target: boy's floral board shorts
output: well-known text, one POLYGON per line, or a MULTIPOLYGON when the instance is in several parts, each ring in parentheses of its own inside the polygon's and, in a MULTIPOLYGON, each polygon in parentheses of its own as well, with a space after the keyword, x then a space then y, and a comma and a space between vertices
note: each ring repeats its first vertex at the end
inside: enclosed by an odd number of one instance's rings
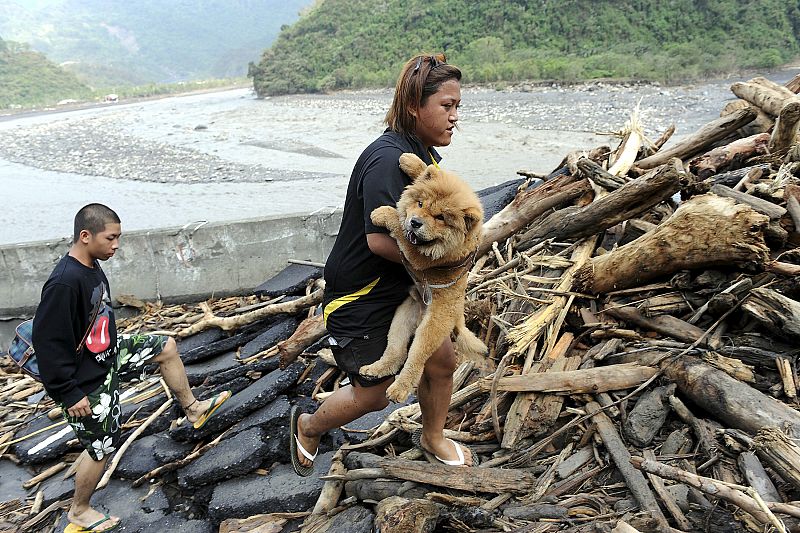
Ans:
POLYGON ((119 445, 121 408, 119 398, 120 381, 136 381, 145 377, 144 368, 146 363, 161 353, 169 337, 157 335, 135 335, 119 334, 117 338, 117 356, 102 385, 87 395, 92 412, 91 416, 79 417, 72 417, 67 414, 67 407, 62 404, 61 408, 65 419, 72 427, 82 447, 86 449, 93 459, 100 460, 115 451, 119 445))

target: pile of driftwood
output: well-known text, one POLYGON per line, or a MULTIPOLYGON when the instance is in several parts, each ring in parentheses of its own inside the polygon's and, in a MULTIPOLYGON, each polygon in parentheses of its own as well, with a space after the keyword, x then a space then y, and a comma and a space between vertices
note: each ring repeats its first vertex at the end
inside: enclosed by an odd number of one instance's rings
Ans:
MULTIPOLYGON (((224 532, 267 531, 356 531, 361 516, 380 531, 537 531, 800 531, 800 421, 795 343, 800 337, 800 254, 800 166, 798 77, 782 87, 762 78, 732 85, 738 99, 725 107, 721 117, 666 148, 674 127, 653 142, 646 137, 636 111, 620 133, 621 144, 571 152, 552 175, 528 177, 509 204, 485 223, 485 238, 468 287, 468 324, 491 347, 487 360, 462 362, 456 372, 445 436, 468 444, 481 461, 477 468, 458 468, 430 462, 408 435, 421 426, 419 404, 400 405, 362 440, 339 446, 313 509, 214 518, 224 532)), ((142 313, 119 324, 124 331, 160 331, 187 340, 211 330, 227 331, 234 351, 253 338, 247 328, 276 316, 304 318, 291 336, 238 359, 249 370, 235 379, 256 381, 276 366, 309 365, 296 382, 315 376, 308 395, 321 402, 343 381, 322 341, 326 333, 316 309, 322 297, 322 281, 314 278, 302 293, 287 297, 240 297, 171 307, 126 300, 142 313)), ((0 376, 0 451, 9 459, 8 445, 19 437, 10 430, 32 413, 47 413, 52 406, 45 397, 37 407, 24 400, 41 390, 35 382, 6 372, 0 376)), ((43 529, 69 501, 61 500, 44 508, 39 493, 31 500, 0 503, 0 521, 23 530, 43 529)), ((130 419, 127 438, 132 442, 172 406, 161 382, 153 381, 140 384, 132 400, 161 399, 150 410, 130 419)), ((186 456, 146 474, 135 482, 172 483, 171 474, 224 443, 226 427, 199 438, 186 456)), ((73 465, 79 454, 72 452, 28 482, 31 487, 73 465)), ((251 469, 268 477, 270 465, 255 464, 251 469)), ((294 402, 300 388, 285 391, 294 402)))

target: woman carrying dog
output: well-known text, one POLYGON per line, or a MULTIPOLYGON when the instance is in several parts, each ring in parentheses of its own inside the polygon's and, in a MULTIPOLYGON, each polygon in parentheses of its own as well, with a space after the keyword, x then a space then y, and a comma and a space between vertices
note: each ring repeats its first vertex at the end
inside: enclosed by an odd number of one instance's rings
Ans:
MULTIPOLYGON (((461 97, 459 69, 447 63, 443 54, 413 56, 404 66, 397 82, 393 101, 385 119, 388 129, 365 149, 357 161, 350 179, 339 233, 326 264, 324 275, 326 283, 323 312, 332 352, 339 368, 347 373, 351 383, 337 390, 312 414, 301 414, 297 406, 292 409, 291 435, 292 461, 297 474, 307 476, 313 472, 313 463, 321 436, 331 429, 345 425, 367 413, 384 409, 389 404, 385 394, 394 377, 370 378, 358 374, 359 368, 379 360, 387 346, 387 335, 395 310, 406 298, 412 282, 402 265, 399 247, 386 229, 372 224, 370 214, 375 208, 385 205, 394 206, 411 179, 399 169, 400 154, 413 152, 427 164, 438 164, 441 158, 434 148, 449 145, 455 129, 461 97)), ((441 346, 428 360, 417 391, 424 426, 418 444, 438 460, 451 465, 473 465, 473 457, 468 448, 444 437, 443 432, 452 390, 452 378, 456 365, 456 355, 450 339, 446 337, 441 346)))

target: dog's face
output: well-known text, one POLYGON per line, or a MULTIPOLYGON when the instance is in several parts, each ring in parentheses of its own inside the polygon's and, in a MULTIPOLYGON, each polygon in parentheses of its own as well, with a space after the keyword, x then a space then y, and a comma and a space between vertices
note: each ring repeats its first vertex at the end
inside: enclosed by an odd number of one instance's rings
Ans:
POLYGON ((413 168, 403 164, 403 158, 407 158, 410 154, 404 154, 401 159, 401 166, 415 181, 405 189, 397 205, 406 240, 422 254, 432 260, 460 258, 475 250, 480 239, 482 228, 483 210, 479 199, 469 186, 452 173, 430 166, 425 167, 421 160, 413 161, 413 168))

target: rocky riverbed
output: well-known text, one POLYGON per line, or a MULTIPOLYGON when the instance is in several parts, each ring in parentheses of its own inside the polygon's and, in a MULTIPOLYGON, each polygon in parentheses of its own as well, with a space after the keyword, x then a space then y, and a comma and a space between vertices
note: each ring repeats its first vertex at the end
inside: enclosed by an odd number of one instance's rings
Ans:
MULTIPOLYGON (((262 182, 346 176, 360 148, 380 132, 382 116, 391 98, 390 90, 344 92, 331 95, 300 95, 256 100, 248 90, 237 90, 52 116, 50 121, 27 124, 24 119, 16 126, 0 130, 0 158, 37 168, 61 172, 150 182, 262 182)), ((620 129, 632 109, 639 104, 648 133, 657 135, 675 122, 678 135, 689 132, 718 113, 721 101, 730 97, 729 80, 700 85, 666 88, 655 85, 595 83, 570 87, 517 85, 501 91, 489 88, 464 88, 460 133, 444 151, 450 164, 473 178, 492 174, 496 179, 509 178, 521 167, 544 171, 577 140, 589 143, 605 140, 592 137, 620 129)))
MULTIPOLYGON (((295 95, 258 100, 248 88, 32 116, 0 116, 0 189, 8 200, 0 218, 0 244, 64 236, 75 211, 87 202, 102 201, 114 206, 123 218, 126 230, 158 228, 201 220, 216 221, 313 211, 342 205, 349 173, 361 150, 382 131, 382 118, 391 98, 391 90, 351 91, 327 95, 295 95), (32 208, 50 215, 21 227, 18 223, 32 208)), ((543 173, 551 171, 569 150, 617 143, 617 138, 602 134, 620 129, 638 104, 647 134, 654 138, 674 123, 678 129, 670 142, 675 142, 714 117, 731 95, 729 88, 736 78, 677 87, 637 84, 594 83, 574 86, 520 84, 504 88, 464 87, 459 130, 450 146, 442 149, 446 164, 478 190, 513 179, 519 169, 543 173)), ((788 80, 795 70, 768 74, 776 82, 788 80)))

